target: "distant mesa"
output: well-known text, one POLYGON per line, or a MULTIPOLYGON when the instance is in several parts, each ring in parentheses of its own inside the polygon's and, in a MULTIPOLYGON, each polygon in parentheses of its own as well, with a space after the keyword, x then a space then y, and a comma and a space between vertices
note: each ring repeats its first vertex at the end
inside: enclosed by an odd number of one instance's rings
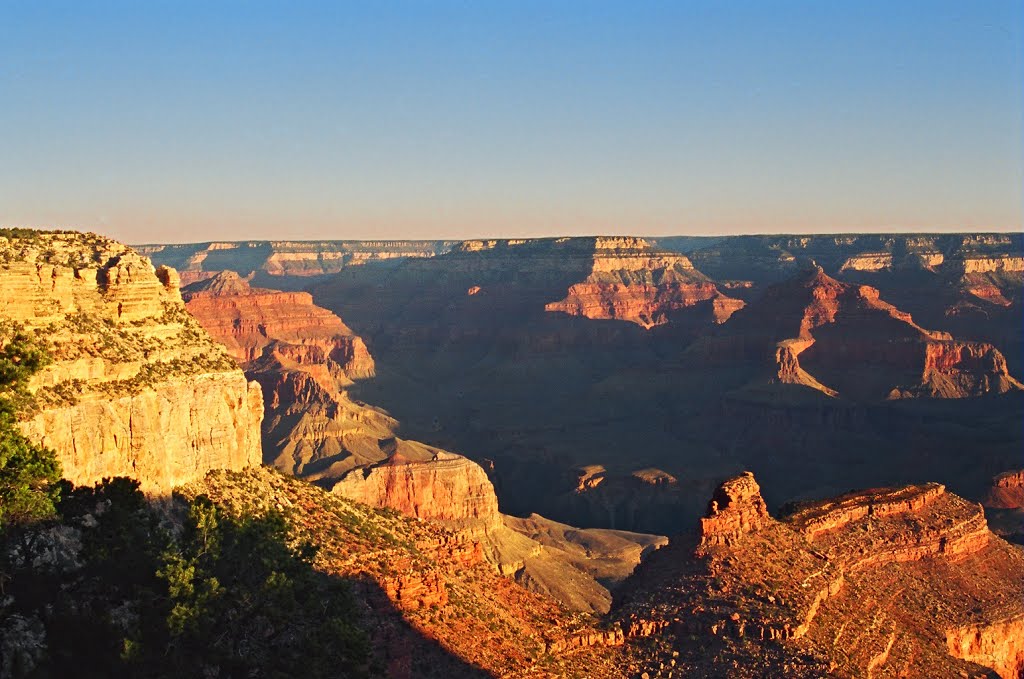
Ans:
POLYGON ((998 509, 1011 509, 1024 510, 1024 469, 1003 472, 994 478, 991 487, 983 503, 987 507, 998 509))
POLYGON ((209 277, 220 271, 229 270, 250 274, 257 272, 276 277, 296 276, 303 277, 322 276, 337 273, 349 267, 372 263, 386 263, 412 257, 431 257, 451 249, 458 241, 259 241, 217 242, 177 245, 150 244, 137 246, 138 251, 179 270, 184 283, 189 284, 209 277))
POLYGON ((546 304, 546 310, 594 319, 623 320, 648 328, 667 323, 673 313, 702 306, 713 323, 723 323, 736 311, 743 307, 743 301, 725 296, 712 281, 695 269, 687 256, 656 250, 644 239, 630 237, 579 239, 592 245, 590 272, 583 281, 572 284, 563 300, 546 304))

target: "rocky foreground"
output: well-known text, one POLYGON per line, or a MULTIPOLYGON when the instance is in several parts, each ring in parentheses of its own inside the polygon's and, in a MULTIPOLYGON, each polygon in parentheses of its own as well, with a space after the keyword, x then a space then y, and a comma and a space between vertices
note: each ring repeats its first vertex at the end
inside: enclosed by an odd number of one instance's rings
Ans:
POLYGON ((627 581, 608 616, 572 616, 545 597, 527 592, 486 565, 479 542, 430 522, 418 522, 373 510, 280 475, 255 470, 241 473, 215 473, 183 490, 187 498, 202 492, 232 511, 284 510, 296 537, 319 544, 318 569, 356 582, 376 650, 394 676, 462 676, 472 665, 495 676, 804 677, 1019 677, 1024 669, 1024 553, 991 534, 979 507, 950 494, 939 484, 872 490, 792 508, 781 520, 769 516, 752 475, 727 480, 715 493, 698 534, 677 539, 650 558, 627 581), (417 658, 424 637, 438 646, 417 658))
POLYGON ((1024 668, 1024 552, 991 534, 981 507, 948 493, 942 485, 930 484, 864 491, 792 507, 779 519, 769 516, 753 476, 748 474, 726 481, 714 495, 696 539, 676 541, 639 568, 614 611, 627 635, 656 635, 665 645, 654 654, 652 676, 666 676, 660 669, 672 651, 694 659, 694 640, 707 656, 698 662, 700 676, 854 676, 895 677, 981 676, 1020 677, 1024 668))

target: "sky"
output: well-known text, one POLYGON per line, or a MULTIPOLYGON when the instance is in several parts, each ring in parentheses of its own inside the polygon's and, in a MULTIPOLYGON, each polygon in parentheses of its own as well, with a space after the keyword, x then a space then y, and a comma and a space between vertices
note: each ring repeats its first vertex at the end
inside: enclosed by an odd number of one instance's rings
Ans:
POLYGON ((398 239, 607 234, 645 235, 863 231, 1021 230, 1024 177, 1022 32, 1024 13, 1020 0, 676 1, 345 2, 0 0, 0 224, 89 229, 133 243, 255 239, 398 239))

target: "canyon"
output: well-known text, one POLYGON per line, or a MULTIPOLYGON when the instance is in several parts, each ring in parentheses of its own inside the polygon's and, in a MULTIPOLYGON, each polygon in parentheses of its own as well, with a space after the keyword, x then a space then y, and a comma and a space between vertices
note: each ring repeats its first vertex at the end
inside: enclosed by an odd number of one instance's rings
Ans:
POLYGON ((1024 550, 1016 544, 1021 517, 1020 420, 1024 399, 1007 319, 1020 310, 1020 238, 991 235, 644 239, 609 237, 409 243, 287 242, 144 247, 150 256, 93 234, 4 232, 0 247, 0 329, 26 334, 53 358, 29 383, 32 398, 18 424, 30 439, 55 449, 67 478, 80 486, 127 475, 160 502, 207 501, 240 518, 279 516, 294 544, 315 546, 314 568, 351 588, 377 673, 388 676, 799 677, 1024 677, 1024 550))
POLYGON ((187 286, 183 293, 187 308, 214 338, 221 340, 251 379, 261 385, 264 393, 263 460, 280 470, 318 484, 335 494, 376 507, 393 509, 413 518, 435 522, 476 541, 487 562, 531 589, 548 594, 575 610, 607 612, 611 599, 608 587, 623 579, 639 561, 644 547, 660 547, 667 539, 655 535, 619 533, 607 548, 600 529, 591 530, 595 537, 586 553, 569 555, 565 550, 575 546, 571 540, 555 540, 549 532, 545 544, 535 540, 511 517, 500 515, 494 487, 483 468, 465 457, 395 435, 399 424, 378 408, 350 399, 348 389, 357 381, 373 378, 376 368, 364 342, 334 314, 313 304, 309 293, 254 288, 235 272, 225 271, 187 286), (623 541, 637 548, 623 550, 623 541))
MULTIPOLYGON (((487 467, 504 513, 521 516, 538 513, 560 523, 670 535, 701 516, 704 498, 722 476, 747 468, 765 480, 770 507, 794 497, 822 496, 860 487, 918 480, 922 463, 955 492, 980 501, 993 474, 1019 464, 1021 393, 1019 302, 1024 281, 1015 263, 1024 253, 1024 244, 1017 234, 883 235, 641 238, 617 237, 482 240, 448 244, 425 257, 423 248, 396 247, 390 259, 350 266, 330 275, 288 275, 246 256, 253 244, 218 250, 203 262, 204 277, 223 266, 270 288, 310 292, 315 304, 339 315, 374 355, 375 376, 347 387, 351 400, 383 407, 398 424, 399 438, 461 453, 487 467)), ((357 247, 348 242, 308 244, 310 251, 357 247)))

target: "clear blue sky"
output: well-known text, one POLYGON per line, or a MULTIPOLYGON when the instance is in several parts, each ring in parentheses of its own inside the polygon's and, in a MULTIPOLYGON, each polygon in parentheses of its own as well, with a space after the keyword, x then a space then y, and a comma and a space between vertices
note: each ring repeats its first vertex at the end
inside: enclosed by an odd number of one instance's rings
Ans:
POLYGON ((1020 229, 1022 221, 1022 3, 1018 0, 863 1, 549 2, 137 2, 0 0, 0 223, 72 226, 100 231, 131 242, 256 238, 411 238, 613 233, 655 234, 915 230, 1020 229))

